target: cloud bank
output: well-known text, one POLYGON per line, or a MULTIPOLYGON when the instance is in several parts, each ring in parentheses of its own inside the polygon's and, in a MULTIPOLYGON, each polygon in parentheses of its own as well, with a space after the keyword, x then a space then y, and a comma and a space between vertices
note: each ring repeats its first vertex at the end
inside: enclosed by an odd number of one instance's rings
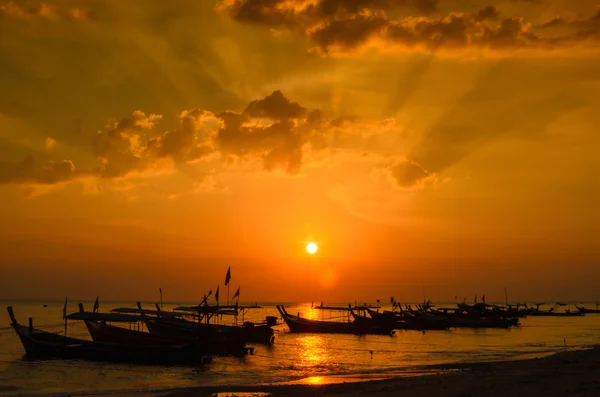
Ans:
MULTIPOLYGON (((228 110, 216 113, 201 109, 189 109, 180 113, 178 127, 171 130, 161 130, 159 124, 164 116, 157 114, 147 114, 139 110, 124 118, 107 122, 105 128, 93 135, 90 154, 99 162, 93 169, 78 169, 70 159, 37 165, 32 156, 17 164, 0 163, 0 183, 31 184, 57 184, 75 180, 82 176, 101 179, 119 179, 146 174, 163 174, 173 172, 177 169, 205 161, 209 162, 220 161, 222 168, 231 164, 246 165, 252 169, 257 163, 263 171, 283 170, 286 174, 297 175, 306 165, 321 166, 334 160, 337 154, 357 157, 375 156, 391 174, 400 187, 420 186, 429 173, 416 162, 396 163, 391 156, 398 153, 384 153, 377 140, 404 134, 404 129, 392 118, 377 120, 362 119, 354 116, 327 119, 319 109, 309 109, 289 99, 281 91, 277 90, 262 98, 250 101, 242 111, 228 110)), ((56 142, 50 138, 45 142, 48 148, 55 146, 56 142)), ((214 171, 209 176, 214 183, 214 171)))
POLYGON ((387 52, 413 51, 436 52, 451 54, 460 54, 468 50, 484 51, 499 54, 512 54, 516 51, 545 52, 578 46, 597 48, 600 41, 600 15, 598 11, 588 18, 570 19, 562 16, 541 25, 527 21, 521 16, 504 16, 496 6, 488 5, 475 12, 453 11, 441 15, 437 0, 425 1, 393 0, 224 0, 216 7, 217 11, 225 13, 237 22, 289 30, 306 38, 312 50, 325 55, 345 55, 371 48, 387 52), (561 26, 569 28, 561 31, 549 32, 548 26, 561 26))

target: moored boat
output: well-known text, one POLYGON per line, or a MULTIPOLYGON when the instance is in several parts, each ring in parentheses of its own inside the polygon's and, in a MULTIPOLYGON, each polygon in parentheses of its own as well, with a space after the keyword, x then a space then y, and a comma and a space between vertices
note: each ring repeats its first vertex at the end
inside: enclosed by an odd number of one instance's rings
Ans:
POLYGON ((277 305, 277 308, 291 332, 300 333, 328 333, 351 334, 358 334, 356 335, 367 334, 394 335, 393 327, 377 324, 374 322, 347 322, 335 321, 313 320, 302 318, 299 314, 296 316, 289 314, 283 305, 277 305))
POLYGON ((245 321, 240 325, 218 324, 211 321, 215 315, 219 317, 224 315, 237 316, 240 310, 246 310, 250 308, 257 308, 257 306, 244 306, 240 307, 234 306, 215 306, 203 305, 188 307, 177 307, 174 312, 167 312, 160 310, 150 310, 142 309, 138 301, 138 309, 119 308, 112 311, 121 312, 133 311, 144 315, 143 321, 150 333, 157 335, 177 337, 195 338, 213 330, 241 339, 247 343, 268 344, 274 343, 275 336, 272 327, 277 325, 277 318, 269 315, 264 321, 260 322, 245 321))
POLYGON ((80 303, 80 311, 67 316, 68 319, 83 320, 93 341, 108 343, 117 343, 137 345, 173 345, 186 344, 215 355, 229 355, 242 356, 253 351, 253 349, 246 347, 243 339, 225 333, 213 328, 207 327, 197 332, 192 336, 179 334, 175 335, 164 335, 147 332, 135 328, 135 324, 144 321, 145 317, 128 314, 114 313, 105 313, 85 312, 80 303), (134 329, 108 324, 113 323, 125 323, 134 324, 134 329))
POLYGON ((420 331, 435 330, 447 330, 449 327, 448 322, 443 318, 429 314, 425 312, 411 313, 388 311, 378 312, 371 309, 367 309, 368 314, 375 320, 381 324, 390 326, 397 330, 416 330, 420 331))
POLYGON ((578 311, 570 311, 567 307, 567 310, 560 312, 555 309, 560 306, 565 306, 565 303, 557 303, 552 306, 549 310, 541 310, 540 307, 542 304, 537 303, 535 308, 528 308, 528 316, 543 316, 564 317, 583 316, 586 312, 578 311))
POLYGON ((577 310, 581 313, 588 314, 600 314, 600 309, 598 308, 599 306, 600 305, 596 304, 596 309, 592 309, 586 308, 582 306, 578 306, 577 303, 575 306, 577 310))
POLYGON ((29 326, 20 325, 15 317, 12 307, 8 306, 7 310, 11 319, 11 325, 19 337, 27 356, 31 358, 44 359, 77 359, 95 361, 117 362, 156 365, 189 365, 198 366, 211 362, 212 358, 206 351, 200 349, 196 346, 188 344, 154 345, 142 345, 119 343, 106 343, 73 338, 33 328, 33 320, 29 318, 29 326))

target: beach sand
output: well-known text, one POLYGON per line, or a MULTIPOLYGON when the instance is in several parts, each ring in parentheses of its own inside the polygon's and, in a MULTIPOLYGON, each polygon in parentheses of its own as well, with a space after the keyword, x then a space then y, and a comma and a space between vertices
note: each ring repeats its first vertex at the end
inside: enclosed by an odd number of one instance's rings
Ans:
POLYGON ((349 377, 315 378, 293 383, 255 386, 237 386, 213 388, 192 388, 159 394, 162 397, 192 397, 227 396, 260 397, 267 396, 280 397, 321 396, 325 397, 358 396, 368 396, 385 397, 408 395, 412 397, 431 396, 461 397, 492 396, 526 397, 539 396, 549 397, 568 396, 600 396, 600 347, 595 347, 587 350, 565 351, 547 357, 499 362, 473 363, 427 367, 431 371, 438 372, 432 375, 394 377, 390 379, 381 379, 349 377), (331 381, 343 383, 326 383, 331 381))

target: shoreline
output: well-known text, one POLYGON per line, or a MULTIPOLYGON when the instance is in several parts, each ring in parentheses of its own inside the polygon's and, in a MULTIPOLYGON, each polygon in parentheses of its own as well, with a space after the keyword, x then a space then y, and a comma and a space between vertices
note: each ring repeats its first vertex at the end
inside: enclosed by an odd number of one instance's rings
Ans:
POLYGON ((257 396, 288 397, 313 396, 333 397, 370 395, 382 397, 395 396, 405 391, 410 392, 412 397, 429 396, 477 396, 481 395, 498 396, 528 396, 544 393, 546 397, 570 395, 583 396, 600 396, 600 345, 581 349, 568 349, 540 357, 521 358, 503 361, 493 361, 441 364, 428 366, 415 367, 414 371, 398 372, 392 374, 346 375, 337 375, 303 378, 299 380, 278 383, 211 387, 200 386, 152 394, 163 397, 192 397, 257 396))
POLYGON ((459 397, 482 396, 527 396, 543 394, 547 397, 569 396, 594 397, 600 395, 600 345, 577 347, 554 352, 540 352, 517 356, 507 360, 479 361, 423 365, 382 373, 349 374, 314 376, 279 382, 259 382, 250 384, 153 387, 128 390, 81 391, 37 394, 15 394, 15 396, 96 396, 131 397, 139 396, 170 397, 302 397, 307 396, 324 397, 365 396, 390 397, 409 392, 412 397, 440 396, 459 397))

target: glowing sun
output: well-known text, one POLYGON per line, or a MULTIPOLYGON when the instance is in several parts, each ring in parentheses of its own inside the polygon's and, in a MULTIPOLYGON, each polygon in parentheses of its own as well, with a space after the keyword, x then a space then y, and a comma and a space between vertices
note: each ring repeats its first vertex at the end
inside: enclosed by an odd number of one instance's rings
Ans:
POLYGON ((306 246, 306 251, 310 254, 314 254, 318 251, 318 247, 316 243, 312 242, 309 242, 306 246))

